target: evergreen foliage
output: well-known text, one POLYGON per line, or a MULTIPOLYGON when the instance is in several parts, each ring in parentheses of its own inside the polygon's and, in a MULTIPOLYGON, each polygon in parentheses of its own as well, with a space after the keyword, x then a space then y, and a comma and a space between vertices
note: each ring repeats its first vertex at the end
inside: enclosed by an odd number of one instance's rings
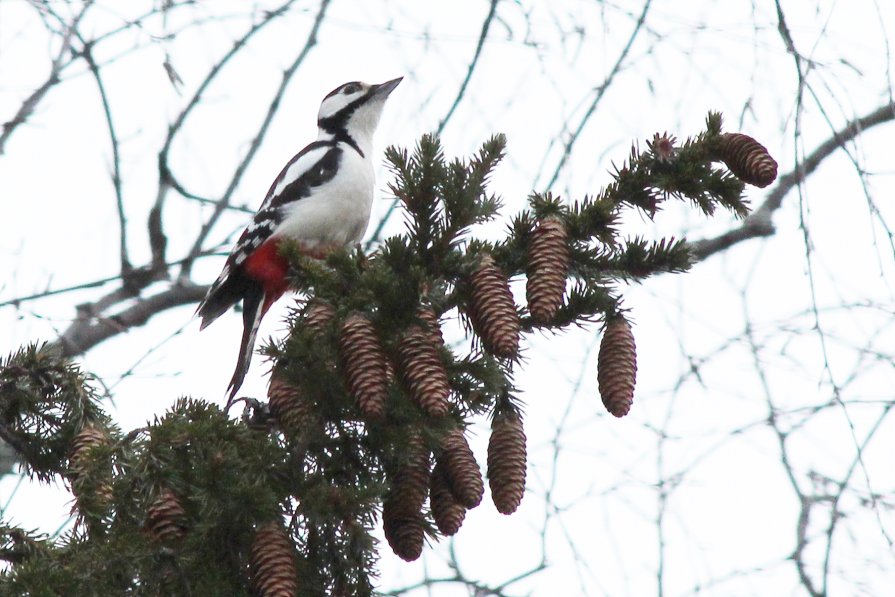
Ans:
POLYGON ((512 218, 503 238, 493 243, 474 238, 470 228, 496 218, 501 200, 487 188, 490 175, 505 153, 505 137, 496 134, 472 158, 447 160, 438 137, 425 134, 412 152, 390 147, 385 154, 394 176, 389 188, 405 207, 406 232, 388 239, 369 255, 357 249, 334 252, 318 262, 287 246, 295 288, 305 295, 288 318, 289 335, 263 349, 273 364, 270 403, 248 398, 242 420, 232 420, 215 405, 185 397, 147 426, 122 435, 102 411, 87 376, 43 347, 31 346, 11 356, 0 368, 0 433, 18 452, 25 471, 41 480, 68 479, 76 493, 76 525, 56 541, 8 525, 0 526, 0 557, 10 563, 0 577, 0 595, 226 595, 279 594, 296 586, 298 595, 367 595, 373 593, 378 545, 372 535, 387 500, 386 530, 395 551, 410 560, 419 554, 423 533, 432 541, 459 528, 466 508, 478 506, 483 480, 462 432, 472 416, 489 415, 502 434, 489 449, 489 466, 510 480, 499 493, 499 510, 514 511, 523 493, 525 449, 521 406, 512 373, 520 364, 519 351, 499 350, 483 329, 527 333, 624 318, 617 283, 690 268, 691 258, 683 240, 623 238, 618 229, 621 214, 633 208, 653 219, 669 199, 688 201, 709 216, 720 206, 741 217, 747 213, 741 180, 714 165, 722 135, 720 115, 710 113, 706 130, 678 146, 668 135, 656 135, 643 152, 634 149, 602 192, 570 204, 546 192, 531 195, 528 209, 512 218), (513 303, 505 281, 520 281, 530 270, 532 241, 541 222, 548 221, 568 250, 551 241, 550 255, 538 257, 552 275, 568 275, 564 296, 536 319, 513 303), (469 342, 449 347, 442 342, 438 321, 447 315, 465 322, 469 342), (430 480, 437 503, 436 522, 425 501, 430 480), (480 285, 475 279, 484 263, 498 272, 480 285))

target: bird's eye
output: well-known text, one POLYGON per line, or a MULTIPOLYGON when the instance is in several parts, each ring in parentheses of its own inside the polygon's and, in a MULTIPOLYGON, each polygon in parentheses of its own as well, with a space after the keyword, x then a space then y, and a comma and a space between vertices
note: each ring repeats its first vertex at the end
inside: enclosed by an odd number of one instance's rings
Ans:
POLYGON ((352 94, 358 92, 361 88, 359 83, 353 82, 345 85, 343 89, 343 93, 347 95, 352 94))

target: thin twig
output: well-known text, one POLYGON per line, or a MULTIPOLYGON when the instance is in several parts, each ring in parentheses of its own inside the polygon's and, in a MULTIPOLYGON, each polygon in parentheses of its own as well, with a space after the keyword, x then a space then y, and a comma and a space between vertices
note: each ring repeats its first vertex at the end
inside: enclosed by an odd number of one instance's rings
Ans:
MULTIPOLYGON (((123 277, 120 273, 116 275, 66 287, 43 291, 38 293, 18 297, 0 302, 0 308, 11 306, 18 307, 23 303, 41 299, 52 296, 74 292, 87 289, 96 288, 114 282, 122 281, 123 277)), ((182 264, 182 260, 164 263, 160 268, 151 270, 154 272, 159 271, 164 273, 168 268, 182 264)), ((203 252, 203 256, 219 255, 222 245, 220 245, 203 252)), ((129 275, 133 277, 139 275, 141 271, 147 271, 144 269, 134 269, 129 275)), ((131 293, 127 298, 131 298, 135 295, 131 293)))
POLYGON ((234 41, 233 46, 209 70, 207 74, 176 119, 170 126, 163 146, 159 154, 159 172, 161 180, 168 180, 174 177, 168 165, 168 157, 172 143, 193 110, 199 105, 204 93, 215 80, 225 66, 242 50, 252 37, 278 17, 286 13, 295 0, 289 0, 278 8, 267 12, 265 18, 255 24, 241 37, 234 41))
POLYGON ((72 20, 71 24, 66 26, 60 50, 52 61, 49 75, 44 83, 25 99, 12 119, 3 124, 0 134, 0 155, 4 154, 6 144, 13 131, 21 125, 25 123, 34 112, 38 105, 50 90, 61 81, 60 74, 65 65, 64 61, 70 50, 71 38, 75 33, 80 22, 93 3, 93 0, 89 0, 84 2, 80 10, 72 20))
POLYGON ((76 34, 83 47, 81 54, 86 62, 97 86, 102 105, 112 151, 112 180, 115 193, 117 213, 119 222, 119 238, 120 264, 122 276, 126 276, 132 269, 127 250, 127 234, 121 178, 119 142, 114 125, 111 108, 108 97, 99 68, 93 57, 92 50, 93 41, 85 41, 80 34, 76 34))
POLYGON ((456 109, 462 100, 464 96, 472 75, 478 63, 486 39, 491 25, 495 17, 498 0, 491 0, 488 14, 483 22, 482 26, 473 57, 468 66, 466 74, 464 79, 453 102, 445 116, 439 123, 436 134, 441 134, 456 109))
POLYGON ((547 184, 546 189, 552 188, 570 156, 574 146, 585 127, 617 75, 620 71, 635 41, 643 29, 646 18, 651 5, 651 0, 646 0, 642 10, 626 43, 609 73, 601 84, 597 88, 594 97, 575 129, 565 144, 560 160, 547 184))

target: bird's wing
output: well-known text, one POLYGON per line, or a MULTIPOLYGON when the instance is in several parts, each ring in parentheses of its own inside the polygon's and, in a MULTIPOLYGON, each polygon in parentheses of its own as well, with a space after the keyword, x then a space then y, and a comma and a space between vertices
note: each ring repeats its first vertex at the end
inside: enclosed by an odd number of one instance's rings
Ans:
POLYGON ((311 195, 314 188, 323 184, 335 176, 342 151, 334 141, 315 141, 304 148, 287 163, 273 182, 262 204, 233 247, 222 270, 196 311, 203 320, 202 329, 208 325, 239 300, 244 294, 246 285, 252 283, 242 273, 240 267, 249 255, 260 246, 271 236, 283 217, 284 207, 311 195))

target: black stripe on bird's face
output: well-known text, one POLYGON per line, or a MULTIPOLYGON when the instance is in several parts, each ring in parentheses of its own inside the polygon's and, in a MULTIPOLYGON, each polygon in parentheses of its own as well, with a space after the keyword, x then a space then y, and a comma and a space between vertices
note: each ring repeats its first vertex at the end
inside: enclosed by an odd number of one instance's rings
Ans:
POLYGON ((322 129, 336 137, 344 136, 348 136, 347 126, 350 119, 354 112, 368 100, 368 95, 364 94, 347 104, 331 115, 318 119, 318 128, 322 129))
POLYGON ((371 86, 361 82, 354 81, 343 85, 335 89, 326 96, 321 104, 320 110, 318 114, 318 127, 335 135, 346 131, 348 121, 355 110, 369 99, 371 86))

